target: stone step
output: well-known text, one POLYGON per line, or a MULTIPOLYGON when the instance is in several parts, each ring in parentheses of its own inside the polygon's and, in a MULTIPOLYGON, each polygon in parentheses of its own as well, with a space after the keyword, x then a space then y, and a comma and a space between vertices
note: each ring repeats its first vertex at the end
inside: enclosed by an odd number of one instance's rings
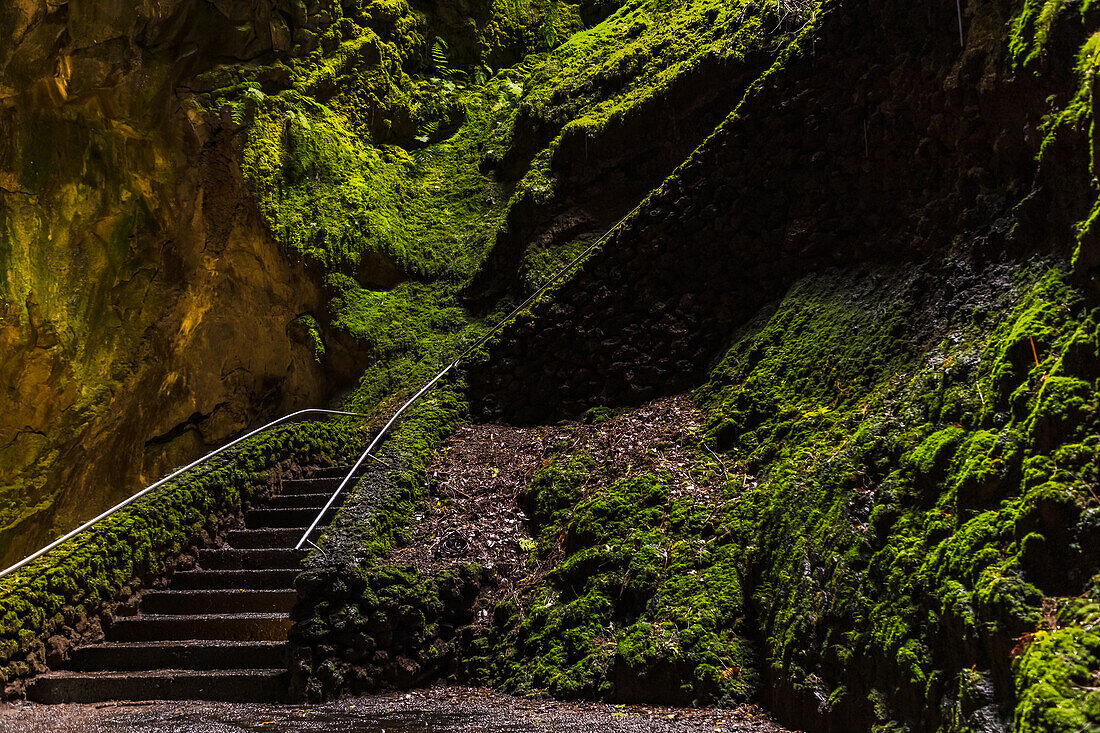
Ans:
POLYGON ((318 493, 298 493, 275 495, 267 502, 264 508, 312 508, 316 511, 325 506, 331 496, 331 492, 322 492, 318 493))
POLYGON ((208 590, 182 590, 148 591, 142 595, 141 608, 142 613, 159 614, 264 613, 290 612, 297 598, 296 591, 289 589, 212 589, 208 590))
POLYGON ((157 669, 201 670, 286 668, 288 663, 288 646, 285 641, 253 641, 190 640, 186 641, 162 641, 123 643, 108 642, 72 648, 66 668, 71 671, 85 672, 106 671, 135 671, 157 669))
MULTIPOLYGON (((293 508, 286 508, 282 509, 254 509, 245 513, 245 526, 250 529, 271 528, 285 528, 305 526, 309 526, 317 516, 319 509, 293 508)), ((327 511, 322 519, 321 524, 327 524, 335 514, 337 507, 334 506, 327 511)))
POLYGON ((27 697, 32 701, 42 703, 92 703, 112 700, 195 700, 272 703, 286 702, 289 673, 284 669, 242 669, 209 671, 155 669, 143 671, 103 672, 53 672, 38 676, 28 688, 27 697))
POLYGON ((292 568, 298 568, 306 552, 290 548, 230 549, 203 549, 198 551, 197 561, 200 568, 206 570, 254 570, 292 568))
POLYGON ((291 624, 289 613, 239 613, 235 614, 204 614, 188 615, 166 614, 144 614, 116 619, 106 633, 106 640, 116 642, 172 640, 194 640, 285 641, 291 624))
MULTIPOLYGON (((352 468, 352 464, 347 465, 324 467, 316 467, 309 469, 307 478, 330 478, 343 479, 352 468)), ((358 473, 363 473, 366 469, 361 465, 358 473)))
POLYGON ((238 549, 291 548, 296 544, 308 527, 306 526, 291 528, 274 528, 247 530, 233 530, 228 533, 226 541, 229 546, 238 549))
POLYGON ((311 477, 300 479, 286 479, 276 486, 277 496, 307 493, 332 493, 340 484, 346 475, 342 475, 328 478, 311 477))
POLYGON ((293 589, 294 580, 301 571, 295 568, 281 568, 266 570, 207 570, 179 571, 172 576, 169 588, 173 590, 238 589, 256 590, 263 589, 293 589))

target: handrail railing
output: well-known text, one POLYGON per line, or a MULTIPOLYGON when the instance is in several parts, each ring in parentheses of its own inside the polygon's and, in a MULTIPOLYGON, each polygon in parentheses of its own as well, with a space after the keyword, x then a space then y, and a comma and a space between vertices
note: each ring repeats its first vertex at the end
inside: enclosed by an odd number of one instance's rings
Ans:
POLYGON ((179 475, 247 439, 277 424, 306 413, 318 413, 356 417, 370 417, 362 413, 314 408, 308 408, 285 415, 262 426, 222 446, 168 475, 102 513, 15 564, 0 572, 0 578, 25 565, 57 547, 65 542, 179 475))
POLYGON ((513 310, 490 328, 476 341, 445 367, 398 409, 378 433, 334 492, 295 546, 295 549, 301 549, 329 509, 360 466, 403 412, 425 393, 453 368, 488 341, 492 335, 533 302, 556 282, 589 255, 631 216, 640 210, 645 201, 644 199, 588 247, 559 270, 513 310))
POLYGON ((295 549, 300 549, 308 540, 309 536, 320 522, 345 486, 351 479, 359 467, 382 438, 389 428, 406 409, 445 375, 458 362, 452 362, 414 395, 395 413, 371 442, 333 493, 295 546, 295 549))

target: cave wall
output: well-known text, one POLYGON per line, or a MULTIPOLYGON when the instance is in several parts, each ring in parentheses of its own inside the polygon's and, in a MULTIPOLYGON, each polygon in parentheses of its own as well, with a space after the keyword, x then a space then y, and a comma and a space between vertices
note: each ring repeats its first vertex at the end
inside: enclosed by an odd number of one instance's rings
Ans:
MULTIPOLYGON (((471 398, 476 413, 489 418, 531 423, 579 413, 596 404, 629 404, 696 385, 734 326, 745 321, 760 305, 781 295, 800 276, 825 266, 870 261, 915 261, 946 252, 977 237, 978 258, 1035 252, 1071 254, 1076 244, 1074 224, 1086 216, 1092 201, 1084 136, 1060 141, 1047 152, 1041 170, 1034 164, 1045 134, 1039 129, 1051 95, 1069 99, 1079 85, 1072 63, 1047 64, 1041 76, 1013 70, 1004 31, 1017 8, 1006 2, 967 4, 964 47, 960 48, 954 9, 846 2, 829 6, 816 24, 749 89, 733 114, 609 237, 578 274, 506 330, 486 360, 470 369, 471 398)), ((1071 21, 1051 41, 1050 55, 1072 60, 1085 34, 1071 21)))
POLYGON ((305 269, 285 259, 269 236, 241 182, 232 135, 193 111, 175 90, 182 79, 218 61, 260 58, 279 44, 278 20, 268 3, 54 2, 19 0, 0 12, 0 133, 0 443, 0 564, 8 563, 98 511, 262 417, 320 402, 330 388, 307 343, 291 325, 295 318, 319 307, 320 290, 305 269))

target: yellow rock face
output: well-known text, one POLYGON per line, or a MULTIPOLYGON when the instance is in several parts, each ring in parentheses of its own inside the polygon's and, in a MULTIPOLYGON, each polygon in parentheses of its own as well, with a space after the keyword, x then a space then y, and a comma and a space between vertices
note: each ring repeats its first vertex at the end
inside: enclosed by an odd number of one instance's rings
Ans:
POLYGON ((319 289, 303 269, 287 261, 267 233, 242 186, 229 134, 211 128, 178 98, 174 89, 212 50, 244 58, 268 49, 277 32, 268 9, 227 2, 223 11, 180 2, 67 2, 16 0, 0 12, 0 564, 11 562, 260 418, 322 401, 329 388, 308 344, 294 338, 293 319, 318 307, 319 289))

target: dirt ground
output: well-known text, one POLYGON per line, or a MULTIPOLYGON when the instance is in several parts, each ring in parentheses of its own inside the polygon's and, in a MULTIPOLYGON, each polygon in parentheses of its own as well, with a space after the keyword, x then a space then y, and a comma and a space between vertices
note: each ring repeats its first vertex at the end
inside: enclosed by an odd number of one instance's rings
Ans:
MULTIPOLYGON (((390 562, 397 565, 412 565, 429 574, 457 562, 474 562, 499 569, 504 577, 520 578, 533 573, 528 564, 530 537, 525 516, 516 499, 528 487, 534 474, 557 452, 590 454, 596 465, 615 465, 621 470, 652 470, 671 474, 670 499, 691 494, 699 503, 712 504, 720 501, 721 473, 726 471, 715 456, 713 465, 701 476, 697 466, 702 417, 688 396, 681 395, 653 401, 595 424, 572 423, 534 427, 481 424, 462 427, 446 443, 428 470, 432 489, 428 507, 414 516, 412 541, 392 554, 390 562)), ((594 476, 590 490, 598 490, 600 479, 594 476)))
POLYGON ((170 701, 56 705, 12 704, 0 705, 0 729, 7 733, 81 733, 135 731, 154 733, 241 733, 248 730, 272 733, 523 733, 531 731, 553 731, 557 733, 674 733, 726 731, 732 733, 789 733, 755 707, 745 706, 732 710, 704 710, 643 706, 622 706, 521 699, 475 688, 441 688, 347 699, 322 705, 284 705, 170 701))

